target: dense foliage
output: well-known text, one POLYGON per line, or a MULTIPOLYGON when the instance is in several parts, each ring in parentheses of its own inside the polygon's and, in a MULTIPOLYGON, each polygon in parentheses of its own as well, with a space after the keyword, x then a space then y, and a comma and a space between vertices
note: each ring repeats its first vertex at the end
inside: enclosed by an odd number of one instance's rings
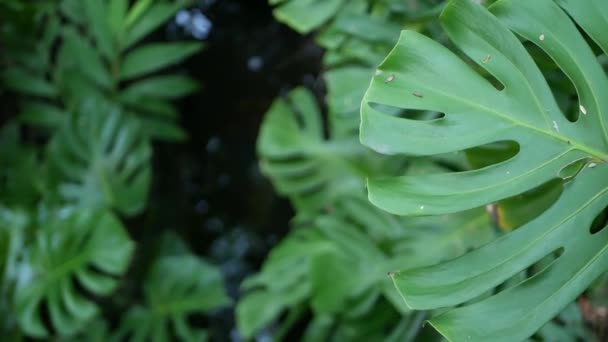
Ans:
POLYGON ((174 232, 136 243, 125 223, 145 210, 151 193, 153 142, 178 142, 185 138, 173 101, 199 89, 196 81, 179 71, 179 64, 202 49, 200 42, 156 42, 153 33, 189 3, 169 0, 51 0, 35 2, 8 0, 0 4, 1 90, 18 99, 13 118, 0 128, 0 317, 0 334, 10 340, 51 337, 57 340, 203 341, 209 337, 200 316, 233 305, 239 334, 244 339, 331 341, 549 341, 602 340, 604 318, 595 307, 605 300, 606 230, 605 164, 608 148, 607 54, 608 3, 602 0, 348 0, 270 0, 275 18, 302 34, 310 34, 325 51, 321 76, 327 88, 322 97, 301 86, 278 97, 265 114, 256 144, 260 170, 296 210, 287 234, 270 252, 260 271, 245 279, 236 304, 226 296, 220 270, 195 254, 174 232))
POLYGON ((132 3, 126 0, 97 1, 63 0, 38 2, 10 1, 2 4, 0 27, 4 49, 2 80, 4 88, 19 95, 19 110, 15 120, 5 123, 0 133, 0 158, 2 165, 0 181, 0 290, 0 333, 6 340, 20 339, 24 336, 42 338, 53 336, 77 339, 170 341, 176 338, 189 341, 201 341, 206 332, 190 325, 188 317, 229 305, 218 270, 190 252, 175 235, 168 234, 154 245, 135 245, 122 221, 139 213, 146 207, 151 179, 151 141, 155 139, 174 140, 184 138, 184 133, 176 124, 177 112, 170 100, 197 90, 196 82, 185 75, 166 69, 200 50, 201 44, 189 42, 158 43, 141 41, 171 18, 185 3, 140 0, 132 3), (138 265, 142 271, 126 273, 134 256, 145 249, 152 258, 138 265), (119 320, 112 315, 125 312, 119 320))
POLYGON ((446 5, 431 1, 315 1, 293 0, 276 2, 275 16, 304 34, 318 28, 316 39, 326 50, 327 122, 321 121, 314 100, 300 88, 274 103, 264 122, 258 144, 262 169, 298 209, 292 235, 274 250, 261 273, 244 284, 251 294, 238 304, 241 327, 246 334, 265 325, 287 307, 291 312, 282 323, 287 326, 303 307, 310 307, 315 318, 307 325, 304 339, 355 340, 394 339, 436 339, 422 331, 416 317, 429 318, 431 325, 450 341, 523 340, 533 335, 534 340, 595 340, 583 323, 580 309, 573 302, 585 289, 592 298, 603 283, 592 284, 604 271, 605 232, 602 165, 606 158, 606 137, 603 128, 607 110, 601 93, 608 88, 604 64, 607 47, 602 29, 608 27, 605 17, 608 7, 599 1, 528 1, 508 0, 479 4, 469 0, 452 0, 446 5), (390 274, 402 298, 395 299, 377 274, 402 269, 390 274), (248 308, 262 300, 269 302, 268 317, 250 317, 248 308), (313 231, 329 232, 328 222, 333 222, 332 235, 345 231, 341 238, 312 238, 313 231), (342 265, 333 260, 326 250, 344 250, 342 265), (361 141, 379 154, 363 150, 349 140, 360 136, 361 141), (370 201, 388 214, 360 200, 367 185, 370 201), (445 36, 433 22, 439 9, 445 36), (334 302, 342 297, 351 298, 336 311, 334 302), (382 58, 393 43, 397 44, 383 62, 382 58), (410 309, 432 311, 421 316, 410 309), (431 39, 453 48, 453 53, 431 39), (316 255, 321 255, 325 262, 315 262, 316 255), (580 33, 568 15, 583 29, 580 33), (361 122, 357 117, 361 98, 361 122))

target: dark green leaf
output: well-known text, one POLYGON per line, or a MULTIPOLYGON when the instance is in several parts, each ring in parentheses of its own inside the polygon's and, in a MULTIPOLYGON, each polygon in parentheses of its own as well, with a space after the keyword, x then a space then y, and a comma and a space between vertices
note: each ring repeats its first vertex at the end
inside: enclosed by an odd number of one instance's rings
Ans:
POLYGON ((130 336, 130 340, 141 341, 173 341, 177 338, 184 341, 203 341, 206 335, 204 331, 188 325, 188 316, 197 313, 207 312, 227 306, 231 302, 224 291, 221 273, 211 265, 193 255, 182 255, 178 256, 163 256, 155 262, 147 276, 144 285, 145 306, 137 306, 129 310, 122 322, 116 339, 120 339, 130 336), (171 336, 171 331, 175 331, 175 336, 171 336))
POLYGON ((125 80, 141 76, 181 62, 186 58, 201 50, 202 45, 198 43, 156 43, 139 47, 125 56, 121 69, 121 79, 125 80))
POLYGON ((152 97, 168 99, 175 99, 190 94, 198 89, 198 83, 188 76, 174 75, 169 75, 167 76, 157 76, 144 79, 129 86, 122 92, 121 97, 124 101, 130 101, 133 99, 152 97))
MULTIPOLYGON (((172 17, 175 13, 186 5, 186 2, 182 1, 175 2, 177 3, 170 4, 163 2, 158 2, 151 5, 151 7, 141 14, 139 9, 133 8, 130 10, 127 22, 128 27, 123 48, 126 48, 134 44, 144 37, 149 34, 172 17)), ((141 0, 137 3, 145 3, 151 1, 145 0, 141 0)))
POLYGON ((142 133, 140 126, 134 118, 126 116, 117 109, 98 101, 89 101, 83 105, 78 116, 71 118, 50 144, 48 153, 54 172, 59 193, 63 200, 78 207, 104 207, 115 208, 127 215, 133 215, 143 209, 146 203, 150 178, 150 158, 151 150, 146 138, 142 133))
POLYGON ((51 98, 55 97, 57 92, 54 86, 43 77, 44 76, 30 74, 23 70, 17 68, 13 68, 5 71, 2 75, 2 79, 7 87, 16 91, 31 95, 51 98))
POLYGON ((118 284, 116 277, 121 275, 127 269, 134 246, 119 221, 109 213, 94 213, 87 210, 81 210, 65 217, 46 220, 36 236, 35 245, 27 252, 18 283, 16 295, 16 307, 20 325, 28 335, 41 338, 49 335, 42 318, 43 304, 47 305, 52 326, 60 334, 69 335, 85 328, 85 324, 98 312, 98 306, 78 292, 75 284, 98 296, 108 296, 118 284))

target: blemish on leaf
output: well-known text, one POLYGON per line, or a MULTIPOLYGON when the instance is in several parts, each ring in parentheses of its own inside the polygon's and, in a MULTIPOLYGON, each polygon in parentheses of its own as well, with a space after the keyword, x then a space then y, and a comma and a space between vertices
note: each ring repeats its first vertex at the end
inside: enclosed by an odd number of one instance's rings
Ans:
POLYGON ((583 105, 579 105, 579 107, 580 111, 584 114, 582 115, 586 115, 587 114, 587 110, 586 109, 583 105))
POLYGON ((556 121, 553 121, 553 128, 558 132, 559 132, 559 128, 558 125, 556 121))
POLYGON ((587 166, 590 168, 594 168, 598 165, 597 164, 592 162, 593 163, 591 163, 587 166))
POLYGON ((389 83, 393 81, 395 77, 395 76, 396 75, 392 74, 387 78, 385 79, 385 83, 389 83))
POLYGON ((424 206, 422 205, 418 208, 421 210, 425 209, 424 208, 424 206))
POLYGON ((417 97, 422 98, 424 97, 424 95, 418 92, 413 92, 413 95, 417 97))
POLYGON ((544 41, 545 37, 544 33, 543 35, 542 33, 539 37, 540 40, 543 41, 544 41))
POLYGON ((375 72, 375 76, 377 76, 381 74, 383 72, 379 69, 376 69, 375 72))
POLYGON ((485 64, 489 62, 491 58, 491 55, 489 54, 487 54, 482 61, 483 64, 485 64))
POLYGON ((388 272, 388 274, 387 272, 388 276, 393 277, 395 276, 396 272, 388 272))

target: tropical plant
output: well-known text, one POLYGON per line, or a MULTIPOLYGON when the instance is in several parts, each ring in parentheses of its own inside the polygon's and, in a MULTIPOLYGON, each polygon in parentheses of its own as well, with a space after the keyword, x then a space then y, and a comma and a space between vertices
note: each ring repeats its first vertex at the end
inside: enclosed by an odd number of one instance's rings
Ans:
POLYGON ((186 252, 178 255, 164 255, 158 258, 151 267, 145 279, 144 294, 146 305, 142 306, 138 305, 131 308, 122 320, 121 326, 114 339, 119 341, 129 336, 131 341, 171 341, 177 339, 184 341, 203 341, 207 339, 207 334, 205 330, 196 328, 189 325, 188 318, 195 314, 218 309, 230 305, 230 300, 224 292, 221 273, 211 265, 190 253, 186 252))
MULTIPOLYGON (((383 212, 370 205, 365 197, 365 179, 367 175, 406 172, 414 174, 442 168, 431 161, 384 157, 361 147, 352 134, 333 134, 344 121, 335 126, 329 123, 328 133, 324 134, 322 119, 313 94, 303 88, 296 88, 283 99, 277 99, 266 115, 261 127, 258 145, 262 171, 270 178, 280 193, 288 197, 296 209, 293 231, 270 254, 261 272, 246 280, 242 287, 246 294, 237 305, 237 320, 240 332, 246 337, 252 337, 267 328, 279 340, 311 310, 315 317, 308 323, 302 339, 307 340, 405 340, 415 339, 420 331, 418 326, 425 315, 412 315, 394 290, 386 274, 402 263, 418 266, 460 255, 468 249, 490 241, 494 234, 490 218, 483 209, 446 217, 414 219, 403 219, 383 212), (454 224, 446 227, 446 221, 454 224)), ((349 120, 358 121, 352 115, 349 120)))
MULTIPOLYGON (((197 89, 192 79, 167 69, 200 50, 202 44, 194 42, 137 43, 160 27, 187 3, 179 2, 138 0, 134 2, 124 0, 84 1, 62 0, 36 3, 12 1, 1 4, 0 38, 6 51, 3 55, 2 91, 19 93, 17 120, 9 120, 0 131, 0 258, 0 315, 5 318, 0 325, 0 334, 6 339, 43 338, 61 340, 108 340, 201 341, 206 331, 191 324, 191 317, 216 310, 229 304, 219 270, 181 246, 178 253, 168 253, 156 245, 132 240, 128 225, 120 219, 140 215, 147 207, 151 175, 152 139, 177 140, 186 136, 176 123, 177 111, 169 101, 197 89), (143 305, 136 304, 140 283, 143 287, 143 305), (149 257, 144 261, 133 259, 145 250, 149 257), (113 316, 117 312, 127 312, 120 322, 113 316), (25 27, 20 40, 14 35, 25 27)), ((184 245, 178 238, 173 236, 171 245, 184 245)))
POLYGON ((40 6, 31 24, 43 33, 41 38, 28 44, 23 48, 9 51, 8 68, 2 74, 6 87, 31 96, 24 104, 19 117, 25 123, 51 127, 59 126, 71 112, 77 109, 83 101, 91 96, 100 96, 123 106, 125 111, 137 117, 144 131, 149 137, 167 140, 177 140, 185 138, 183 131, 176 124, 177 112, 169 100, 186 95, 197 89, 196 82, 187 76, 172 72, 168 73, 163 71, 199 51, 203 45, 196 42, 151 43, 137 45, 141 40, 152 33, 189 2, 185 1, 170 2, 166 1, 153 2, 140 0, 129 6, 129 1, 62 0, 55 6, 40 6))
MULTIPOLYGON (((394 282, 409 307, 424 310, 461 305, 431 319, 431 324, 449 340, 521 340, 530 336, 563 309, 605 272, 606 224, 602 213, 606 205, 604 167, 607 144, 605 125, 608 105, 601 93, 608 88, 608 79, 597 58, 594 43, 606 54, 608 45, 602 30, 608 27, 606 3, 599 1, 541 0, 537 1, 501 0, 486 9, 468 0, 451 0, 443 11, 440 22, 451 40, 476 66, 472 67, 451 51, 417 32, 404 31, 398 43, 378 69, 364 98, 361 110, 361 142, 377 151, 386 154, 431 155, 467 150, 475 154, 474 148, 516 147, 505 153, 497 152, 478 168, 468 171, 371 179, 368 184, 370 200, 381 208, 398 215, 443 215, 498 202, 517 196, 553 182, 540 196, 552 197, 548 204, 540 207, 516 230, 459 258, 432 266, 393 273, 394 282), (536 45, 551 57, 576 88, 578 115, 572 117, 561 109, 543 74, 528 51, 530 43, 536 45), (431 121, 391 115, 386 109, 434 111, 441 114, 431 121), (474 69, 482 68, 496 79, 485 77, 474 69), (519 275, 519 279, 508 286, 499 286, 519 275), (493 295, 473 300, 494 289, 493 295)), ((518 201, 517 206, 526 206, 526 201, 518 201)))

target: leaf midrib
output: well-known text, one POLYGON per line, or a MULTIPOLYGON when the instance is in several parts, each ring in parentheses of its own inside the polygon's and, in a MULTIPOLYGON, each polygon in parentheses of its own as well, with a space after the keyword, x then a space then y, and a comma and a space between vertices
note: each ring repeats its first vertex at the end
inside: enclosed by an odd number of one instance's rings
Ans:
POLYGON ((88 257, 90 256, 87 249, 87 251, 79 254, 72 258, 68 258, 68 260, 62 263, 57 267, 52 270, 52 272, 47 273, 48 275, 46 283, 49 284, 55 283, 59 281, 67 275, 68 276, 76 270, 81 269, 82 265, 87 263, 88 257))

